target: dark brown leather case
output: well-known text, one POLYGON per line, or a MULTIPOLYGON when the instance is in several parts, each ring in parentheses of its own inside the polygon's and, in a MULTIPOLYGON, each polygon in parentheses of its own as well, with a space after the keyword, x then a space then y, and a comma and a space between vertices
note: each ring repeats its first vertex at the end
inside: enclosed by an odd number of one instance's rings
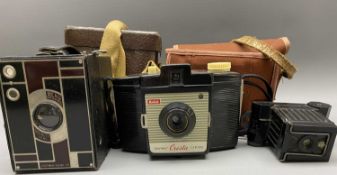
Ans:
MULTIPOLYGON (((138 74, 142 72, 146 65, 149 60, 154 60, 157 64, 162 48, 162 42, 159 33, 150 31, 123 30, 122 33, 122 37, 121 37, 126 56, 126 75, 138 74)), ((89 52, 99 49, 104 30, 103 28, 86 27, 72 26, 67 26, 65 30, 65 44, 69 45, 74 47, 82 52, 84 51, 89 52)))

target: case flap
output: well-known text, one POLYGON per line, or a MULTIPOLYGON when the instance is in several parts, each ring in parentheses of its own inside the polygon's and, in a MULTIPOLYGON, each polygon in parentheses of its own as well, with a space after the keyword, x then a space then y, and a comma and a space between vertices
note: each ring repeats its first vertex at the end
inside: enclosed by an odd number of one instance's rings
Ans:
MULTIPOLYGON (((126 30, 122 30, 122 40, 123 46, 125 50, 145 50, 152 51, 161 52, 162 47, 161 40, 159 33, 152 31, 146 31, 126 30)), ((103 28, 86 27, 74 26, 67 26, 65 29, 65 44, 77 47, 84 48, 99 48, 103 34, 104 30, 103 28)))
MULTIPOLYGON (((260 52, 250 47, 244 46, 234 42, 228 42, 226 43, 218 43, 198 44, 181 44, 175 45, 171 48, 167 49, 167 53, 176 52, 174 51, 181 50, 185 50, 200 51, 213 52, 213 50, 215 54, 219 52, 228 52, 232 54, 234 53, 241 57, 240 55, 248 55, 241 52, 260 52), (238 52, 240 53, 235 53, 238 52)), ((273 48, 279 51, 284 54, 286 54, 289 50, 290 46, 290 42, 287 37, 283 37, 281 38, 273 39, 269 39, 261 40, 264 42, 269 45, 273 48)))

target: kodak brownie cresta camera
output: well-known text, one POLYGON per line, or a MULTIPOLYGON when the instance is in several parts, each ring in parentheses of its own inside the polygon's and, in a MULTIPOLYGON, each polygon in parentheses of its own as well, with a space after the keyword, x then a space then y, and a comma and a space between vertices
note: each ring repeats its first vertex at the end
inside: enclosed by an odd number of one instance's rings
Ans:
POLYGON ((191 72, 191 67, 187 64, 179 65, 165 65, 161 67, 160 74, 152 74, 132 76, 113 80, 116 104, 116 113, 118 120, 121 143, 122 148, 127 151, 138 152, 149 152, 151 156, 190 155, 203 155, 210 150, 228 149, 236 146, 237 142, 240 110, 241 90, 241 74, 234 72, 221 72, 217 73, 201 72, 191 72))

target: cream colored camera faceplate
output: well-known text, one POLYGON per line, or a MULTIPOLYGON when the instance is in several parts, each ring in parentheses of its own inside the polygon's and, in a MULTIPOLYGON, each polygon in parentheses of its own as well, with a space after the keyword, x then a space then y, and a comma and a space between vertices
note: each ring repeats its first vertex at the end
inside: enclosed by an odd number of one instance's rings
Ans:
POLYGON ((166 93, 150 94, 146 94, 145 97, 146 114, 143 114, 141 118, 142 118, 143 127, 147 127, 148 134, 149 148, 152 153, 188 153, 207 152, 208 132, 210 123, 209 102, 209 92, 183 92, 181 93, 166 93), (195 125, 193 129, 190 133, 185 136, 181 137, 174 137, 170 136, 163 132, 159 125, 159 116, 162 109, 167 105, 174 102, 180 102, 184 103, 188 105, 192 108, 194 112, 196 117, 196 121, 195 125))

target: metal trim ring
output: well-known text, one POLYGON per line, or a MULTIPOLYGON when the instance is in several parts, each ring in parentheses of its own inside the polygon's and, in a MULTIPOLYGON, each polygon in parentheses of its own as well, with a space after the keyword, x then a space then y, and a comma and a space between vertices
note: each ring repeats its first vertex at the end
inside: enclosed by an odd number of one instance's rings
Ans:
POLYGON ((9 88, 6 92, 6 97, 11 101, 15 101, 19 100, 20 96, 20 92, 15 88, 9 88), (13 91, 15 93, 14 95, 16 96, 13 96, 13 91))

